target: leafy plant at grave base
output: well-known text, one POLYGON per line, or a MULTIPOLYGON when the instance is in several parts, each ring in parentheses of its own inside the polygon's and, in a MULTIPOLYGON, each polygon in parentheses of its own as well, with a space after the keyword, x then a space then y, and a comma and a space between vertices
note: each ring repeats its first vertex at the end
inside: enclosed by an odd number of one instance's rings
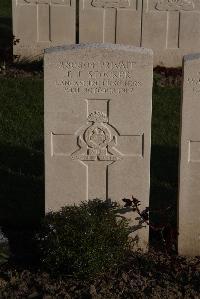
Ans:
POLYGON ((0 267, 3 263, 4 264, 8 261, 9 257, 5 252, 4 254, 4 252, 1 248, 0 250, 0 267))
POLYGON ((8 262, 9 256, 9 250, 8 241, 6 241, 2 242, 3 241, 3 237, 2 240, 0 235, 0 242, 1 240, 0 245, 0 266, 8 262))
MULTIPOLYGON (((174 252, 176 248, 176 241, 178 233, 171 225, 170 223, 166 223, 159 225, 153 224, 155 223, 150 222, 149 215, 150 210, 148 206, 143 210, 141 211, 140 207, 141 203, 140 201, 132 196, 132 199, 125 198, 121 200, 125 203, 125 207, 132 207, 133 212, 137 213, 139 217, 139 222, 147 224, 152 230, 160 233, 162 242, 165 250, 166 254, 174 252)), ((162 214, 167 212, 168 210, 172 208, 173 207, 169 207, 164 211, 160 210, 155 212, 159 213, 157 214, 162 214)))
POLYGON ((37 234, 36 239, 38 244, 40 259, 45 268, 52 273, 61 273, 81 278, 88 277, 92 277, 114 268, 119 265, 125 255, 126 251, 129 247, 129 241, 128 236, 130 232, 127 220, 117 217, 113 207, 102 201, 96 200, 83 203, 79 206, 63 207, 59 212, 49 213, 46 217, 39 233, 37 234))

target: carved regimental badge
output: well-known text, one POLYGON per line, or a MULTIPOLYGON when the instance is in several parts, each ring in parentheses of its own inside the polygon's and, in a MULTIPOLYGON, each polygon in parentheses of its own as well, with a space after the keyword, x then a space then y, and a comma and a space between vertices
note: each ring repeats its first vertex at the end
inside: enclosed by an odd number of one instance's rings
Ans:
POLYGON ((189 11, 194 10, 195 6, 194 1, 192 0, 159 0, 155 7, 157 10, 164 11, 178 11, 182 10, 189 11))
POLYGON ((77 142, 79 149, 72 154, 71 158, 75 160, 76 159, 83 161, 116 161, 122 159, 122 154, 115 149, 115 146, 117 146, 117 140, 118 134, 116 130, 108 123, 108 118, 103 112, 95 111, 89 115, 87 120, 91 124, 78 135, 77 142))
POLYGON ((130 7, 130 0, 92 0, 91 5, 95 7, 102 8, 125 8, 130 7))

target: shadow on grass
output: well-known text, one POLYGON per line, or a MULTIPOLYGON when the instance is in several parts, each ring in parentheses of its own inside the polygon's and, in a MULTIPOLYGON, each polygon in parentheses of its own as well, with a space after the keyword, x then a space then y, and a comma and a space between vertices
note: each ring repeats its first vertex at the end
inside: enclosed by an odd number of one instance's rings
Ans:
MULTIPOLYGON (((178 192, 178 162, 179 152, 177 147, 162 146, 158 145, 152 145, 151 162, 151 179, 150 202, 150 207, 151 211, 150 218, 151 222, 159 226, 165 224, 171 227, 173 231, 175 231, 177 236, 177 214, 178 192)), ((150 243, 154 244, 160 241, 160 235, 157 231, 150 230, 150 243)))
POLYGON ((13 65, 16 69, 25 71, 26 72, 33 72, 42 73, 43 71, 43 60, 42 58, 35 60, 31 60, 31 58, 25 58, 21 59, 20 57, 16 59, 15 58, 15 63, 13 65))
POLYGON ((13 38, 12 31, 12 19, 7 17, 0 17, 0 61, 4 61, 8 59, 8 55, 11 59, 12 55, 13 38))
POLYGON ((44 191, 43 172, 44 174, 43 165, 43 151, 36 150, 2 145, 0 145, 0 154, 1 158, 0 173, 1 191, 0 196, 0 220, 3 225, 14 227, 20 227, 39 224, 40 219, 44 212, 44 191))
POLYGON ((38 58, 38 56, 28 58, 14 57, 13 56, 13 45, 14 43, 18 43, 19 41, 14 40, 13 34, 12 31, 12 19, 7 17, 0 17, 0 62, 5 62, 19 70, 22 70, 26 72, 42 72, 43 70, 43 60, 42 58, 38 58))
POLYGON ((1 34, 0 36, 2 40, 5 40, 10 41, 10 38, 12 38, 12 19, 8 17, 0 17, 0 34, 1 34))
MULTIPOLYGON (((29 252, 31 247, 30 242, 34 229, 40 222, 41 218, 44 214, 44 179, 43 144, 40 142, 34 145, 34 149, 28 149, 24 148, 0 145, 1 164, 0 169, 1 189, 0 198, 0 219, 3 230, 9 239, 12 250, 19 258, 21 253, 24 257, 29 252)), ((178 172, 178 149, 175 147, 161 146, 152 145, 151 168, 151 177, 150 208, 151 212, 150 217, 151 222, 157 225, 169 224, 176 229, 177 194, 178 172)), ((150 245, 161 248, 161 234, 150 229, 150 245)))
POLYGON ((26 260, 34 262, 34 254, 32 240, 32 236, 34 235, 34 231, 38 226, 44 213, 44 177, 43 175, 44 171, 43 152, 41 142, 35 145, 35 149, 28 149, 24 148, 0 145, 0 154, 1 158, 0 173, 0 207, 1 205, 0 214, 0 223, 2 226, 2 230, 9 241, 11 251, 15 258, 15 259, 26 262, 26 260))

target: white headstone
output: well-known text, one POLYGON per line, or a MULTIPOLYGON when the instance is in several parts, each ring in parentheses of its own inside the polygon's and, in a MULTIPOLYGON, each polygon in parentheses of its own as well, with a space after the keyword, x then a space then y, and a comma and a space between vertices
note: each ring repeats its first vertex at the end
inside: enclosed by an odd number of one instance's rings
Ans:
POLYGON ((80 18, 79 23, 79 38, 80 42, 87 42, 110 43, 116 43, 127 44, 136 46, 140 46, 141 34, 141 22, 142 0, 139 1, 135 0, 119 0, 115 1, 111 0, 107 1, 103 0, 80 0, 79 9, 80 18))
POLYGON ((80 0, 79 9, 80 18, 79 19, 79 34, 80 42, 98 42, 105 43, 107 42, 139 46, 150 48, 154 50, 154 65, 162 65, 168 67, 174 67, 181 66, 183 55, 198 51, 200 47, 200 0, 115 0, 80 0))
POLYGON ((20 41, 14 47, 14 55, 18 55, 22 58, 36 59, 42 55, 44 49, 53 46, 64 44, 70 44, 75 42, 76 32, 76 1, 72 0, 12 0, 13 12, 13 35, 20 41))
POLYGON ((182 59, 183 55, 194 52, 197 52, 200 47, 200 0, 178 0, 174 1, 164 0, 144 0, 143 3, 142 32, 142 46, 151 48, 154 52, 154 65, 161 65, 169 67, 182 66, 182 59))
MULTIPOLYGON (((45 50, 45 139, 46 211, 56 210, 66 205, 78 204, 82 201, 98 198, 103 200, 108 199, 122 204, 122 198, 134 196, 142 203, 141 209, 149 206, 150 168, 150 155, 151 129, 152 83, 153 58, 151 50, 115 45, 86 45, 82 44, 45 50)), ((138 220, 134 220, 134 226, 137 224, 139 239, 143 248, 148 244, 148 227, 143 223, 138 225, 138 220)), ((135 219, 138 215, 131 211, 130 218, 135 219)))
POLYGON ((182 118, 181 141, 181 152, 180 167, 179 200, 179 227, 178 250, 181 255, 200 255, 200 54, 193 54, 185 57, 184 62, 183 98, 182 101, 182 118))

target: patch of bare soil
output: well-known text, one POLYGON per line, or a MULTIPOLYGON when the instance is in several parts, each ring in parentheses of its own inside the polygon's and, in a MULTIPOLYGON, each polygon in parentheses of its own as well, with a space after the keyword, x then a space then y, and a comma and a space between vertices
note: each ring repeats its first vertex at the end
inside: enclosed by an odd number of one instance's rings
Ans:
POLYGON ((182 68, 172 68, 156 67, 154 70, 154 83, 159 86, 162 87, 177 87, 181 86, 182 80, 182 68))
POLYGON ((0 77, 9 78, 19 78, 36 77, 43 78, 43 67, 41 62, 36 62, 38 63, 28 64, 23 64, 25 65, 18 64, 14 64, 10 65, 2 64, 0 67, 0 77))
POLYGON ((5 265, 0 268, 0 298, 43 298, 47 299, 54 298, 71 298, 112 299, 145 298, 160 298, 164 299, 187 298, 200 298, 200 257, 192 258, 187 258, 175 256, 169 256, 156 252, 151 252, 147 254, 137 253, 132 253, 128 255, 126 261, 116 270, 112 272, 100 275, 94 279, 82 280, 78 280, 68 277, 52 277, 46 272, 29 268, 21 267, 14 265, 5 265))

